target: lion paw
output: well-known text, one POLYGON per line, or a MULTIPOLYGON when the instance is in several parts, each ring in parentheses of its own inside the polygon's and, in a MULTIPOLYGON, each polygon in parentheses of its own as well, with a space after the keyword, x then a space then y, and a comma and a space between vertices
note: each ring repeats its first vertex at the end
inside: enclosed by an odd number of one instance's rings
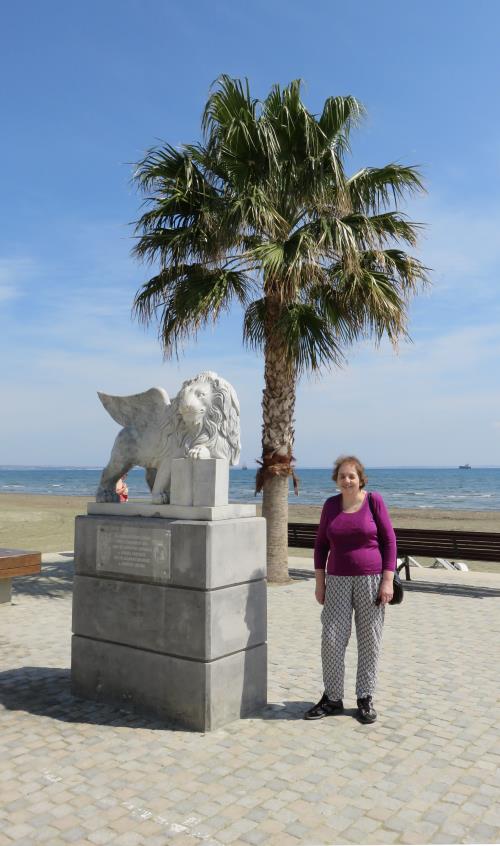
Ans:
POLYGON ((205 446, 198 446, 200 447, 195 447, 188 450, 188 457, 196 459, 208 459, 211 457, 210 452, 205 446))
POLYGON ((169 504, 170 501, 168 492, 162 492, 153 496, 152 496, 151 500, 152 504, 169 504))
POLYGON ((117 495, 115 491, 102 488, 99 488, 96 494, 96 502, 101 503, 111 503, 120 502, 119 496, 117 495))

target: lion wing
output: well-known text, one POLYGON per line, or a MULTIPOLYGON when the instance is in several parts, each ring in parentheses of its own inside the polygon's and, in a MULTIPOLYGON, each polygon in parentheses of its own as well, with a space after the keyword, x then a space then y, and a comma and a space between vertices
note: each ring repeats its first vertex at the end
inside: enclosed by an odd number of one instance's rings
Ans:
POLYGON ((236 465, 239 461, 241 449, 240 432, 240 408, 238 399, 235 390, 229 383, 225 382, 225 409, 223 431, 222 433, 227 440, 229 447, 229 460, 231 465, 236 465))
POLYGON ((170 406, 170 400, 166 391, 162 388, 156 387, 135 395, 125 396, 115 396, 106 394, 98 391, 98 396, 104 407, 113 419, 120 425, 124 427, 132 427, 136 429, 143 430, 152 425, 158 426, 164 422, 167 410, 170 406))

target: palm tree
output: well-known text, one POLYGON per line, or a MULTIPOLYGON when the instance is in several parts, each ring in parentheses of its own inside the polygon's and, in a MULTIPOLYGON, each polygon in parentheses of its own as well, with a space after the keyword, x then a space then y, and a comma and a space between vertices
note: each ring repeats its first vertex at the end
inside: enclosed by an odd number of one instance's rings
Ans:
POLYGON ((263 102, 251 97, 248 83, 223 75, 217 81, 206 103, 202 121, 203 141, 176 149, 167 143, 150 150, 136 168, 134 179, 148 206, 137 223, 134 256, 157 263, 158 271, 136 294, 134 313, 145 323, 157 321, 165 356, 175 353, 182 342, 238 302, 244 308, 243 337, 245 344, 264 352, 264 376, 261 468, 257 475, 257 490, 263 489, 263 515, 267 518, 268 576, 271 581, 287 581, 287 529, 289 477, 293 474, 294 410, 297 380, 305 372, 341 362, 345 348, 361 337, 387 335, 393 343, 406 334, 408 298, 426 281, 426 267, 400 249, 400 243, 415 245, 418 226, 397 210, 399 200, 423 189, 417 170, 393 163, 381 168, 365 168, 348 177, 343 167, 352 128, 358 124, 365 110, 353 96, 328 97, 319 116, 311 114, 302 102, 300 80, 282 89, 276 84, 263 102))

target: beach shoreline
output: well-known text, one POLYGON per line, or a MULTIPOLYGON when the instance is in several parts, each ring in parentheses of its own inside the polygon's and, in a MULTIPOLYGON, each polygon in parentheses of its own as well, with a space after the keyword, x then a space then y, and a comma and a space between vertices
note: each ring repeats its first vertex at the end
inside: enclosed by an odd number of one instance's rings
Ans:
MULTIPOLYGON (((32 549, 47 552, 71 550, 74 545, 74 520, 77 515, 86 515, 89 497, 45 494, 0 493, 0 546, 5 547, 32 549)), ((390 511, 394 526, 404 528, 433 528, 475 531, 499 531, 500 513, 495 511, 446 510, 429 508, 421 509, 394 508, 390 511)), ((321 506, 289 503, 289 522, 319 522, 321 506)), ((257 501, 257 513, 261 512, 261 502, 257 501)))

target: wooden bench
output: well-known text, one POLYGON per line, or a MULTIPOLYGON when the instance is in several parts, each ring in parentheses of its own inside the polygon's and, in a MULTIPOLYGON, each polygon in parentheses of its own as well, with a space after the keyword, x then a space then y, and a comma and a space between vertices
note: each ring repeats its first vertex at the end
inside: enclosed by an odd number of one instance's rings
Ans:
POLYGON ((11 596, 12 578, 20 576, 37 574, 41 572, 41 553, 16 549, 0 548, 0 603, 10 602, 11 596))
MULTIPOLYGON (((398 567, 398 571, 405 569, 406 579, 410 580, 410 556, 441 557, 447 559, 463 559, 471 561, 484 561, 500 563, 500 532, 475 532, 448 530, 401 528, 395 528, 398 557, 404 560, 398 567)), ((313 548, 318 525, 311 523, 288 523, 288 547, 313 548)))

